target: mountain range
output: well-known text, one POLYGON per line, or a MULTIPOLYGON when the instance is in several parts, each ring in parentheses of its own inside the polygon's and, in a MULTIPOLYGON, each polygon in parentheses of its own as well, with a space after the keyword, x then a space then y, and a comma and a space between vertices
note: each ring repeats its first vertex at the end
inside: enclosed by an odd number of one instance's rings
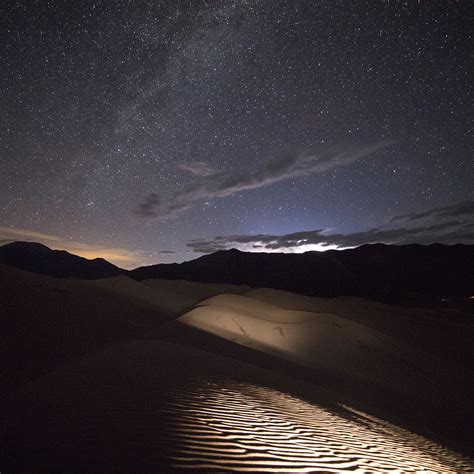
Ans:
POLYGON ((136 280, 153 279, 183 280, 207 283, 222 283, 279 289, 307 295, 327 297, 344 296, 355 296, 393 303, 429 303, 470 298, 474 287, 474 245, 446 245, 436 244, 425 246, 416 244, 400 246, 380 244, 363 245, 353 249, 318 252, 313 251, 300 254, 242 252, 235 249, 220 251, 181 263, 151 265, 131 270, 122 269, 102 259, 88 260, 64 251, 52 250, 42 244, 30 242, 14 242, 0 247, 0 262, 25 270, 55 277, 73 277, 85 279, 98 279, 124 274, 136 280))

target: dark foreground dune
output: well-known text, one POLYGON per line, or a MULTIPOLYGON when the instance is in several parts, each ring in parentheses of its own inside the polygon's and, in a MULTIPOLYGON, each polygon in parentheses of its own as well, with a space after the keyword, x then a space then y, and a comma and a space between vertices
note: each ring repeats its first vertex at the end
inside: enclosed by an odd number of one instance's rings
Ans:
POLYGON ((2 445, 5 472, 157 472, 165 470, 185 470, 253 472, 352 472, 357 469, 363 472, 414 471, 437 472, 466 472, 474 467, 468 460, 432 442, 370 416, 332 402, 328 392, 281 375, 197 350, 155 341, 141 341, 111 348, 72 365, 66 369, 42 377, 24 386, 9 403, 9 414, 4 425, 2 445))

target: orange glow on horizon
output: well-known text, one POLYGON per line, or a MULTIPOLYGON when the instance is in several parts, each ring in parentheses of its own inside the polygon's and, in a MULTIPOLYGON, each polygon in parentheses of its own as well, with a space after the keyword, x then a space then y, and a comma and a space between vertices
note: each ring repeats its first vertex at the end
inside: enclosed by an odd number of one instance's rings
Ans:
POLYGON ((142 265, 147 265, 155 263, 159 260, 157 257, 144 252, 113 247, 106 247, 75 241, 58 236, 21 228, 0 226, 0 239, 13 241, 18 240, 35 241, 43 244, 54 250, 63 250, 90 260, 98 258, 102 258, 118 266, 128 269, 132 269, 142 265))

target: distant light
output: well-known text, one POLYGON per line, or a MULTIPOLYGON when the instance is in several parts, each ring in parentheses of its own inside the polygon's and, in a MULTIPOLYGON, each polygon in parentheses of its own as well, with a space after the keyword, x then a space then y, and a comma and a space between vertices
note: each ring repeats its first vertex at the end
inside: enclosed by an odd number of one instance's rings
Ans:
POLYGON ((321 251, 334 250, 341 249, 343 248, 336 245, 326 245, 319 243, 317 244, 307 244, 298 246, 291 249, 289 251, 293 253, 303 253, 309 251, 321 251))
POLYGON ((232 247, 237 248, 242 251, 249 252, 282 253, 302 253, 310 251, 317 251, 321 252, 329 250, 343 250, 348 249, 354 247, 341 247, 337 245, 326 245, 322 243, 312 244, 302 244, 296 245, 292 247, 283 247, 274 249, 265 247, 265 243, 257 242, 257 246, 255 246, 255 243, 251 244, 246 244, 232 245, 232 247))

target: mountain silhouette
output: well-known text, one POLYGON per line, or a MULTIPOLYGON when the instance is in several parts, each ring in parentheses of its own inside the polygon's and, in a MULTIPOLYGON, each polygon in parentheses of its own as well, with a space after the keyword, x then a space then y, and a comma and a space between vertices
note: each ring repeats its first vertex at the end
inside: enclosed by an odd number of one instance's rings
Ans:
POLYGON ((154 278, 179 279, 209 283, 217 282, 274 288, 310 295, 326 297, 345 296, 359 296, 389 302, 438 301, 442 298, 463 298, 472 294, 474 287, 474 245, 447 245, 435 244, 426 246, 416 244, 401 246, 378 244, 372 244, 346 250, 331 250, 324 252, 307 252, 302 254, 260 253, 241 252, 236 249, 221 251, 179 264, 161 264, 138 268, 129 275, 138 280, 154 278))
POLYGON ((28 271, 56 277, 73 277, 87 279, 97 279, 124 274, 136 280, 153 279, 183 280, 206 283, 222 283, 279 289, 307 295, 324 297, 353 296, 368 298, 390 303, 435 303, 441 300, 465 299, 472 295, 474 288, 474 245, 448 245, 434 244, 426 246, 415 244, 400 246, 380 244, 363 245, 357 248, 344 250, 315 251, 299 254, 243 252, 235 249, 219 251, 187 262, 146 266, 130 271, 122 269, 100 258, 89 260, 64 251, 52 250, 42 244, 30 242, 15 242, 0 247, 0 262, 28 271))
POLYGON ((127 272, 101 258, 90 260, 75 255, 63 250, 53 250, 40 243, 17 241, 0 247, 0 262, 24 270, 60 278, 71 277, 86 279, 96 279, 109 277, 121 274, 127 272))

